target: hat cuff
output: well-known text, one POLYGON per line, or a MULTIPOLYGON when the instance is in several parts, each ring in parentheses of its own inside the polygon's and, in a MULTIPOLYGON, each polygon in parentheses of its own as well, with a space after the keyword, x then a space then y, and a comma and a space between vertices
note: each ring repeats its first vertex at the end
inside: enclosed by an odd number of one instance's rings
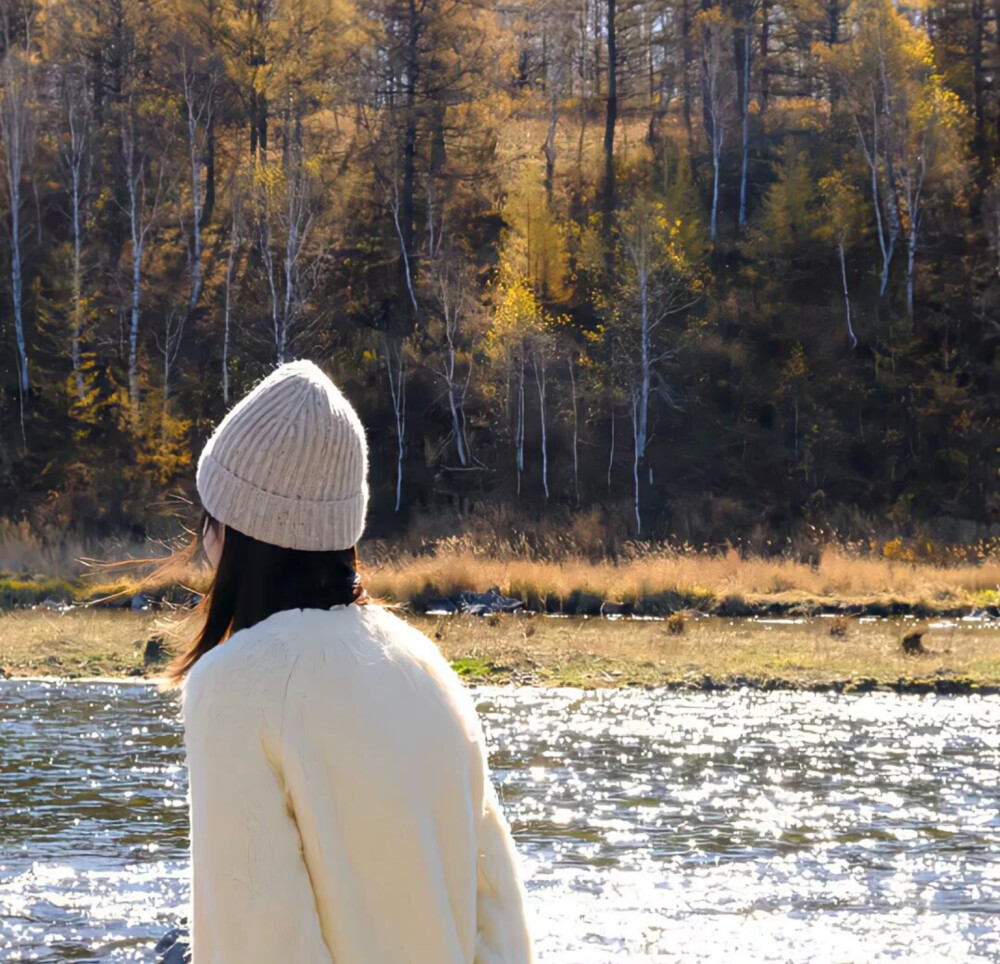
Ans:
POLYGON ((364 482, 360 491, 344 499, 332 501, 316 501, 289 497, 263 490, 233 473, 219 462, 211 452, 205 452, 199 462, 197 473, 197 489, 204 508, 216 520, 256 540, 285 548, 308 551, 335 551, 349 549, 356 545, 363 533, 368 499, 368 488, 364 482))

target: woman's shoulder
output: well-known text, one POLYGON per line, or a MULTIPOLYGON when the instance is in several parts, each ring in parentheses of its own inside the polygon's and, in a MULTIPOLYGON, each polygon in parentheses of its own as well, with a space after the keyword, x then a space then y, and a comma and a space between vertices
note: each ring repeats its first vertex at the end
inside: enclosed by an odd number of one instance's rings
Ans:
POLYGON ((190 671, 185 692, 214 687, 216 681, 225 682, 227 688, 267 677, 285 678, 297 666, 296 678, 300 683, 303 675, 314 677, 315 685, 326 686, 328 676, 343 682, 359 673, 369 678, 371 673, 403 671, 415 681, 422 679, 431 686, 451 691, 463 689, 449 663, 426 635, 385 606, 374 602, 322 609, 298 609, 279 612, 246 629, 241 630, 203 656, 190 671))
POLYGON ((293 662, 296 655, 309 648, 310 640, 318 641, 329 634, 331 619, 337 620, 332 611, 313 609, 293 609, 277 612, 249 627, 240 629, 201 657, 191 669, 185 682, 185 695, 219 679, 232 680, 243 677, 280 672, 284 664, 293 662))

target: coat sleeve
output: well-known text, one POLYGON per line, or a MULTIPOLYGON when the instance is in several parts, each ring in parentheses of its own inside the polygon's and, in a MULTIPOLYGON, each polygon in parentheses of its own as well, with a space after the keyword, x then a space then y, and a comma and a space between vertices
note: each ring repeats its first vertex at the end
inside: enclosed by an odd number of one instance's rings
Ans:
POLYGON ((485 779, 484 802, 479 834, 477 901, 477 931, 475 964, 532 964, 534 959, 527 919, 524 889, 520 878, 513 839, 487 771, 485 779))
POLYGON ((265 726, 247 713, 253 700, 226 699, 224 686, 206 682, 197 666, 189 679, 184 706, 187 752, 190 776, 192 872, 192 948, 194 960, 201 962, 262 962, 293 961, 297 964, 330 964, 331 957, 323 937, 308 874, 302 858, 299 835, 293 812, 287 806, 279 769, 261 779, 260 758, 266 751, 265 726))

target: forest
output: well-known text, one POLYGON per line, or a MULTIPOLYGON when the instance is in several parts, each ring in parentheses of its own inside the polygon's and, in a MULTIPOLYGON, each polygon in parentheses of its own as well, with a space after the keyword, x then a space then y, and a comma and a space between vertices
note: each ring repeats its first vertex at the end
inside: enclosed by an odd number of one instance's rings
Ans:
POLYGON ((507 0, 0 0, 0 518, 40 533, 163 535, 187 512, 198 450, 226 409, 277 363, 302 356, 321 363, 357 407, 370 433, 373 537, 456 532, 485 518, 523 533, 588 531, 607 546, 626 539, 765 548, 804 530, 850 541, 878 534, 969 544, 1000 532, 997 352, 1000 334, 1000 1, 986 0, 507 0))

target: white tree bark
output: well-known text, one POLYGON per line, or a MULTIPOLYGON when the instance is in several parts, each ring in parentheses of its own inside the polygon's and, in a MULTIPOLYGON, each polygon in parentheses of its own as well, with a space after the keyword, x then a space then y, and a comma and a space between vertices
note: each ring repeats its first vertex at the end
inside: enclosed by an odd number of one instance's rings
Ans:
POLYGON ((703 85, 704 107, 709 127, 708 132, 713 164, 713 192, 710 225, 711 242, 716 242, 718 231, 718 209, 721 174, 721 155, 725 137, 725 120, 732 98, 727 71, 723 62, 723 50, 724 42, 720 24, 711 24, 703 27, 703 85))
POLYGON ((846 323, 847 331, 852 350, 857 347, 858 340, 853 329, 851 307, 846 270, 845 253, 843 240, 838 242, 838 251, 841 270, 842 281, 845 305, 846 323))
POLYGON ((203 210, 202 184, 206 143, 211 125, 214 102, 214 77, 209 74, 207 90, 199 90, 199 81, 192 53, 187 45, 183 43, 181 52, 182 88, 186 119, 192 212, 190 285, 187 311, 189 318, 193 316, 200 298, 203 282, 203 251, 202 232, 203 210))
POLYGON ((720 178, 721 153, 723 144, 724 133, 721 124, 713 120, 713 136, 712 140, 713 160, 713 193, 711 213, 711 226, 710 233, 712 242, 717 241, 717 224, 720 178))
POLYGON ((881 153, 880 155, 879 118, 873 94, 872 109, 872 141, 870 146, 862 131, 860 124, 857 125, 858 140, 869 169, 872 191, 877 234, 882 262, 880 278, 879 298, 883 297, 889 281, 891 264, 898 235, 890 226, 894 223, 890 218, 890 225, 886 226, 882 211, 882 200, 879 186, 881 153))
POLYGON ((234 190, 234 194, 231 205, 232 209, 231 226, 225 280, 224 305, 224 324, 222 370, 222 391, 224 403, 228 408, 230 397, 230 384, 229 361, 231 346, 231 324, 234 277, 238 261, 240 244, 240 208, 239 199, 234 190))
POLYGON ((752 35, 755 18, 756 3, 749 3, 747 21, 744 27, 743 87, 741 109, 742 131, 742 146, 739 211, 738 222, 740 228, 744 228, 746 221, 748 168, 749 156, 749 119, 752 42, 752 35))
POLYGON ((439 263, 435 275, 438 300, 446 343, 446 350, 443 364, 434 370, 444 383, 458 459, 463 468, 467 466, 470 458, 466 429, 464 403, 471 375, 471 361, 463 384, 458 378, 458 351, 467 304, 463 277, 444 263, 439 263))
POLYGON ((915 260, 922 214, 921 205, 922 190, 926 172, 926 148, 922 148, 918 153, 915 171, 906 171, 903 181, 907 211, 907 256, 906 299, 908 316, 912 322, 914 311, 915 260))
POLYGON ((573 420, 572 443, 572 450, 575 505, 580 506, 579 473, 578 440, 578 410, 575 371, 576 360, 572 355, 568 360, 568 365, 571 394, 571 408, 573 420))
POLYGON ((523 340, 518 353, 517 363, 519 367, 517 391, 517 409, 515 427, 515 447, 517 474, 517 494, 520 495, 522 477, 524 470, 525 409, 525 357, 526 349, 523 340))
POLYGON ((24 183, 32 151, 31 75, 29 57, 17 47, 8 48, 0 67, 0 85, 3 89, 3 95, 0 99, 0 138, 3 144, 4 173, 8 195, 9 207, 8 238, 10 245, 11 292, 18 365, 18 382, 21 398, 23 424, 23 404, 29 390, 29 365, 23 317, 23 234, 22 209, 25 200, 24 183))
POLYGON ((306 244, 314 221, 312 180, 304 169, 301 157, 297 151, 291 151, 280 206, 272 205, 266 188, 258 193, 258 230, 269 295, 272 331, 276 363, 281 364, 289 360, 304 298, 302 264, 306 244), (274 249, 282 235, 280 267, 275 261, 274 249))
POLYGON ((165 169, 165 159, 160 157, 157 183, 150 202, 146 167, 149 159, 140 146, 135 105, 130 96, 121 128, 121 135, 128 202, 126 212, 129 221, 132 255, 128 369, 129 400, 134 415, 138 414, 139 406, 138 372, 142 270, 144 251, 157 215, 165 169))
POLYGON ((404 470, 406 419, 406 380, 407 376, 405 350, 402 340, 391 342, 386 338, 385 349, 386 368, 389 383, 397 437, 397 467, 395 497, 395 511, 400 511, 404 470))
POLYGON ((547 434, 546 399, 546 381, 547 355, 544 340, 540 338, 533 347, 532 354, 532 364, 539 401, 539 411, 541 435, 542 477, 542 486, 545 500, 549 500, 547 434))
POLYGON ((631 409, 633 432, 633 509, 636 526, 636 536, 641 535, 642 527, 640 491, 640 464, 639 411, 639 392, 633 388, 631 399, 631 409))
POLYGON ((611 492, 612 488, 612 481, 616 444, 616 414, 612 405, 610 421, 610 437, 608 467, 607 478, 608 491, 611 492))
POLYGON ((77 397, 81 402, 86 394, 82 372, 82 336, 84 324, 83 289, 83 265, 82 252, 84 229, 84 208, 89 181, 91 158, 91 106, 88 88, 76 74, 68 74, 63 77, 65 132, 68 136, 60 140, 60 156, 69 180, 73 245, 73 262, 71 282, 71 309, 70 354, 77 397))
POLYGON ((164 318, 163 337, 162 343, 157 335, 156 341, 163 361, 163 379, 162 412, 165 417, 168 413, 171 385, 171 378, 176 360, 179 354, 186 318, 184 314, 176 310, 168 310, 164 318))

